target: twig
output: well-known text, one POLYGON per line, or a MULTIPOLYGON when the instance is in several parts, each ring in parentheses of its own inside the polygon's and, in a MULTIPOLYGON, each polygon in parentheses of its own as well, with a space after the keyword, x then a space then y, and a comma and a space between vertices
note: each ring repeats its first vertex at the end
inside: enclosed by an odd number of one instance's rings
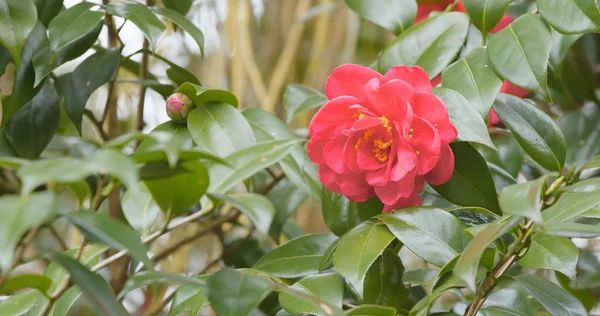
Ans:
POLYGON ((150 316, 154 316, 161 315, 162 310, 163 310, 168 303, 173 299, 177 292, 176 290, 175 290, 162 300, 162 302, 154 308, 147 313, 146 315, 150 316))
POLYGON ((96 119, 92 111, 88 109, 84 109, 84 114, 93 124, 96 128, 101 137, 105 142, 109 139, 107 134, 104 131, 102 122, 96 119))
MULTIPOLYGON (((143 129, 144 125, 144 119, 143 117, 145 100, 146 90, 147 89, 146 85, 140 85, 139 95, 137 109, 137 119, 136 128, 139 132, 143 129)), ((147 79, 149 73, 148 69, 149 57, 148 51, 149 47, 149 43, 148 38, 144 37, 143 45, 143 49, 139 75, 139 80, 142 81, 147 79)), ((150 7, 154 5, 154 0, 146 0, 146 6, 150 7)), ((138 140, 136 146, 137 147, 142 140, 138 140)))
POLYGON ((30 230, 29 232, 22 241, 15 254, 14 259, 11 265, 0 277, 0 288, 8 277, 10 273, 21 261, 25 251, 30 244, 31 244, 39 232, 41 227, 42 226, 37 226, 30 230))
POLYGON ((260 190, 261 193, 265 194, 269 192, 272 188, 284 178, 285 178, 285 174, 282 172, 278 174, 273 174, 273 178, 268 182, 266 182, 260 190))
POLYGON ((51 224, 47 226, 48 229, 53 236, 58 242, 62 250, 64 251, 69 249, 67 245, 66 245, 64 241, 60 236, 54 227, 51 224))

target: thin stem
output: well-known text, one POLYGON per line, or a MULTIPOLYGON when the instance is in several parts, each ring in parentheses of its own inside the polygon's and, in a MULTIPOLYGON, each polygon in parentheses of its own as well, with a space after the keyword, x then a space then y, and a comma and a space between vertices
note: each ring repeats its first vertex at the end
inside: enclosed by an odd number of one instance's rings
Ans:
POLYGON ((64 241, 60 236, 56 230, 52 225, 48 225, 47 227, 50 232, 53 236, 58 242, 62 250, 64 251, 69 249, 67 245, 66 245, 64 241))
POLYGON ((0 277, 0 288, 8 277, 10 273, 21 261, 25 251, 28 247, 33 241, 39 232, 41 227, 42 226, 37 226, 30 231, 22 241, 15 254, 14 259, 11 265, 0 277))
POLYGON ((84 109, 84 114, 93 124, 96 128, 99 134, 104 141, 108 141, 108 136, 104 131, 102 122, 96 119, 92 111, 88 109, 84 109))
POLYGON ((173 299, 177 292, 176 290, 175 290, 166 297, 164 299, 161 303, 147 313, 146 315, 150 316, 154 316, 161 315, 162 310, 163 310, 168 303, 173 299))
MULTIPOLYGON (((146 91, 147 87, 145 85, 141 85, 140 87, 138 99, 137 112, 136 130, 141 131, 144 126, 144 118, 143 118, 145 99, 146 91)), ((148 39, 144 36, 142 57, 140 66, 139 79, 141 81, 146 80, 149 74, 148 68, 149 58, 148 50, 149 48, 149 43, 148 39)), ((152 0, 146 0, 146 6, 154 6, 154 1, 152 0)), ((137 146, 139 146, 140 140, 137 141, 137 146)))

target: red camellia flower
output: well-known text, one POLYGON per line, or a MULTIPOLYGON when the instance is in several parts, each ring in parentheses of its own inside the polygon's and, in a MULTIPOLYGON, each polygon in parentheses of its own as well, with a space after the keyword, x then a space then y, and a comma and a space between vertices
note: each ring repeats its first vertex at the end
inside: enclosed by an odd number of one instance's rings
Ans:
MULTIPOLYGON (((444 0, 437 3, 422 3, 418 4, 418 11, 415 20, 415 24, 427 18, 432 11, 444 11, 449 5, 453 3, 453 0, 444 0)), ((527 96, 532 92, 514 85, 507 81, 503 81, 500 92, 514 95, 523 98, 527 96)), ((515 20, 511 15, 505 14, 498 23, 490 32, 491 34, 495 34, 507 26, 515 20)), ((500 123, 500 119, 492 108, 489 114, 489 127, 500 123)), ((455 11, 466 13, 466 10, 462 2, 458 2, 455 8, 455 11)), ((436 86, 440 83, 441 79, 439 75, 432 80, 432 84, 436 86)))
POLYGON ((454 157, 449 145, 457 136, 457 130, 450 121, 445 104, 432 93, 432 87, 427 74, 419 67, 398 66, 391 69, 384 75, 363 66, 352 64, 345 64, 333 70, 326 83, 325 91, 329 100, 312 119, 309 126, 308 156, 318 165, 319 176, 325 186, 333 192, 344 195, 352 201, 363 202, 376 196, 385 204, 384 212, 399 208, 421 204, 420 193, 426 181, 433 185, 443 184, 451 177, 454 167, 454 157))

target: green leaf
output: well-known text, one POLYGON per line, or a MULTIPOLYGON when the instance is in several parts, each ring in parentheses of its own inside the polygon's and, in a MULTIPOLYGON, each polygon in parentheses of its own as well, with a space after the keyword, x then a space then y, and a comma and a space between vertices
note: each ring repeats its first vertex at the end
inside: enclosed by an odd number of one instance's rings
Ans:
POLYGON ((100 11, 92 11, 91 9, 97 6, 95 3, 83 2, 75 5, 60 13, 56 18, 52 19, 48 25, 48 29, 50 44, 53 53, 55 54, 68 45, 83 37, 96 28, 99 21, 104 16, 104 12, 100 11))
POLYGON ((3 195, 0 199, 0 216, 3 220, 0 223, 0 269, 6 272, 13 262, 14 250, 25 232, 43 223, 52 216, 55 210, 56 204, 55 196, 52 192, 46 191, 45 192, 35 193, 20 196, 12 195, 3 195))
POLYGON ((596 0, 572 0, 568 1, 554 0, 537 0, 536 2, 539 12, 545 20, 557 30, 562 33, 566 34, 590 32, 600 32, 600 13, 596 0))
POLYGON ((153 269, 153 262, 148 258, 147 251, 147 247, 141 242, 139 234, 123 223, 104 214, 88 211, 73 212, 68 214, 67 217, 89 240, 105 244, 118 250, 128 250, 131 255, 137 259, 143 262, 147 269, 153 269))
POLYGON ((39 294, 39 292, 33 290, 30 291, 11 296, 4 300, 0 302, 0 316, 7 316, 24 315, 33 308, 35 304, 39 294))
POLYGON ((566 154, 566 144, 565 139, 557 124, 545 113, 537 108, 532 104, 518 97, 507 94, 500 93, 494 105, 494 109, 502 121, 514 135, 517 141, 528 155, 543 167, 547 169, 560 172, 565 162, 566 154))
POLYGON ((47 146, 55 134, 59 124, 60 115, 59 98, 55 89, 51 83, 47 82, 36 96, 31 101, 20 108, 6 125, 6 134, 13 147, 20 157, 31 159, 37 158, 47 146))
POLYGON ((64 103, 68 116, 75 125, 78 131, 81 133, 82 118, 87 101, 93 92, 105 83, 112 79, 116 72, 120 62, 120 51, 116 48, 103 51, 97 52, 87 58, 71 73, 61 76, 58 81, 58 88, 62 96, 64 96, 64 103))
POLYGON ((596 191, 600 191, 600 178, 590 178, 575 183, 564 188, 563 189, 564 191, 572 193, 591 193, 596 191))
POLYGON ((561 108, 567 110, 575 110, 579 108, 579 104, 586 100, 596 101, 597 97, 594 92, 596 84, 595 72, 593 70, 593 65, 597 63, 598 58, 596 55, 598 50, 595 46, 595 38, 593 34, 583 34, 563 35, 553 30, 552 33, 552 39, 553 43, 550 55, 550 61, 556 82, 558 82, 558 87, 555 87, 556 91, 562 89, 567 96, 566 99, 570 97, 576 99, 576 101, 564 102, 567 104, 561 104, 561 108))
POLYGON ((517 276, 512 278, 519 284, 532 296, 543 305, 544 308, 553 315, 569 315, 576 316, 581 315, 583 316, 588 314, 583 304, 567 291, 554 283, 548 280, 528 275, 517 276))
POLYGON ((177 215, 188 211, 191 206, 196 205, 206 191, 209 185, 209 178, 208 171, 202 162, 195 160, 181 162, 178 166, 181 167, 183 172, 166 178, 153 179, 143 181, 152 196, 163 212, 172 215, 177 215))
POLYGON ((488 163, 488 166, 492 175, 497 192, 501 192, 505 187, 512 185, 517 184, 516 179, 512 177, 509 173, 500 167, 492 163, 488 163))
POLYGON ((272 290, 270 281, 264 277, 245 274, 241 273, 230 268, 224 268, 212 275, 208 280, 208 298, 213 308, 219 315, 228 316, 249 315, 272 290))
POLYGON ((143 232, 144 235, 148 234, 160 212, 160 208, 146 187, 147 186, 140 186, 134 190, 127 190, 123 195, 121 201, 122 209, 123 213, 129 224, 132 227, 138 231, 143 232))
POLYGON ((260 246, 263 247, 266 241, 275 212, 275 208, 272 202, 266 197, 262 195, 254 193, 232 193, 227 195, 211 195, 211 196, 223 201, 229 202, 230 203, 244 214, 250 218, 259 234, 259 238, 260 246))
POLYGON ((0 32, 0 43, 9 50, 16 64, 18 68, 20 64, 21 56, 21 51, 26 40, 36 24, 37 18, 37 12, 36 7, 32 0, 0 0, 0 28, 3 32, 0 32))
POLYGON ((143 4, 135 2, 117 2, 108 4, 105 8, 108 13, 112 15, 124 18, 130 21, 138 27, 142 31, 149 42, 151 49, 155 51, 156 43, 166 28, 162 22, 143 4))
POLYGON ((69 272, 71 281, 78 286, 94 307, 99 312, 109 315, 119 316, 120 315, 128 315, 127 311, 124 308, 116 299, 109 286, 101 276, 92 272, 82 264, 70 257, 59 253, 53 253, 51 256, 52 260, 60 264, 69 272))
POLYGON ((325 270, 330 268, 333 267, 333 254, 337 249, 340 240, 339 238, 329 245, 329 246, 324 253, 320 261, 319 268, 319 273, 321 273, 325 270))
POLYGON ((234 169, 222 166, 214 166, 211 169, 211 184, 208 192, 219 194, 225 192, 231 188, 236 184, 250 177, 260 171, 278 162, 290 153, 290 152, 299 141, 297 140, 281 140, 276 141, 264 142, 253 146, 242 149, 224 158, 234 166, 234 169))
POLYGON ((489 316, 503 316, 507 315, 522 316, 528 316, 533 315, 536 313, 526 292, 517 284, 513 282, 499 282, 495 288, 494 292, 488 297, 481 310, 482 314, 489 316))
POLYGON ((479 143, 494 149, 496 149, 489 135, 485 122, 480 114, 474 106, 458 92, 447 88, 434 88, 434 94, 444 101, 447 108, 450 120, 454 125, 458 132, 457 140, 473 142, 479 143))
POLYGON ((570 193, 563 194, 557 202, 543 212, 542 216, 546 224, 565 222, 569 221, 581 215, 587 211, 599 205, 600 205, 600 192, 595 192, 591 193, 580 194, 570 193))
POLYGON ((542 222, 541 208, 543 203, 542 199, 542 195, 545 185, 546 180, 551 175, 546 175, 536 180, 512 185, 504 188, 499 197, 500 206, 504 214, 509 214, 527 217, 539 223, 542 222))
POLYGON ((558 271, 564 274, 574 281, 576 274, 576 267, 579 252, 577 248, 569 238, 562 237, 558 237, 543 233, 538 233, 533 239, 525 256, 519 259, 517 263, 522 266, 527 268, 542 269, 550 269, 558 271))
POLYGON ((182 93, 186 95, 191 98, 196 106, 199 107, 206 105, 209 106, 205 103, 218 102, 226 103, 234 107, 238 107, 238 101, 235 95, 230 92, 226 90, 215 89, 204 87, 189 83, 184 83, 178 88, 178 92, 182 93))
POLYGON ((287 278, 293 278, 318 273, 321 260, 328 247, 336 240, 335 236, 324 234, 317 234, 315 235, 306 235, 293 239, 263 255, 255 264, 253 268, 262 271, 269 273, 275 276, 287 278))
POLYGON ((183 15, 185 15, 191 7, 193 2, 193 0, 164 0, 162 1, 165 6, 165 7, 178 12, 182 14, 183 15))
POLYGON ((482 254, 488 246, 518 225, 521 222, 522 218, 517 216, 506 216, 486 225, 484 229, 477 234, 460 255, 460 256, 453 270, 454 275, 465 281, 469 288, 475 291, 476 274, 482 254))
POLYGON ((18 290, 29 288, 33 288, 45 293, 49 290, 52 285, 52 280, 44 275, 36 274, 24 274, 13 277, 6 276, 7 278, 3 283, 0 289, 0 295, 10 294, 18 290))
POLYGON ((398 309, 402 309, 409 294, 409 288, 406 287, 401 277, 404 273, 404 267, 399 256, 389 249, 383 252, 382 254, 367 271, 364 281, 364 290, 363 301, 368 304, 375 304, 389 306, 398 309))
POLYGON ((35 6, 36 4, 38 20, 42 22, 44 26, 48 26, 49 22, 59 13, 63 6, 63 0, 34 0, 35 6))
POLYGON ((220 102, 203 105, 191 111, 188 117, 188 129, 195 143, 203 149, 220 156, 227 156, 239 150, 250 146, 256 143, 256 140, 249 124, 242 114, 233 107, 224 103, 220 102))
MULTIPOLYGON (((307 276, 295 283, 291 288, 302 293, 313 296, 326 303, 336 307, 341 308, 344 291, 344 284, 340 276, 335 273, 330 273, 326 274, 322 274, 307 276)), ((289 294, 289 292, 280 292, 279 297, 279 302, 285 310, 293 314, 308 313, 315 315, 325 315, 320 307, 311 302, 306 301, 289 294)))
POLYGON ((333 259, 334 265, 339 273, 343 275, 350 284, 355 288, 358 293, 363 293, 363 284, 366 273, 369 268, 389 244, 394 240, 394 236, 385 225, 371 221, 362 223, 347 233, 342 237, 334 254, 333 259))
POLYGON ((572 165, 576 163, 580 165, 584 164, 589 160, 600 153, 600 127, 597 123, 600 118, 600 107, 592 103, 587 103, 578 111, 573 111, 565 114, 558 120, 558 124, 566 140, 567 148, 567 165, 572 165))
POLYGON ((269 234, 277 241, 282 231, 283 226, 288 219, 296 210, 300 208, 308 198, 308 195, 303 191, 297 188, 288 178, 285 178, 280 181, 269 191, 267 195, 275 207, 275 214, 270 229, 269 234))
POLYGON ((377 68, 380 72, 384 73, 394 66, 401 65, 411 66, 416 65, 424 69, 428 74, 430 79, 440 74, 445 67, 452 62, 458 53, 467 34, 469 24, 467 17, 463 13, 455 12, 442 13, 415 26, 404 32, 393 41, 378 59, 377 68))
POLYGON ((584 164, 581 168, 582 170, 594 168, 600 168, 600 155, 598 155, 592 158, 584 164))
POLYGON ((479 0, 464 0, 463 3, 466 11, 470 18, 472 23, 482 32, 483 36, 486 36, 500 21, 512 0, 487 0, 483 1, 479 0))
POLYGON ((487 52, 485 48, 477 48, 464 57, 448 67, 442 73, 442 83, 443 87, 452 89, 463 95, 479 113, 486 120, 491 107, 502 86, 502 80, 500 80, 489 66, 489 62, 487 52))
POLYGON ((516 177, 521 169, 524 159, 524 154, 519 144, 510 133, 494 133, 491 138, 497 150, 492 150, 492 149, 480 146, 478 149, 487 162, 492 163, 500 167, 509 173, 511 176, 516 177))
POLYGON ((600 227, 595 225, 591 225, 576 223, 554 223, 545 225, 545 229, 548 234, 555 236, 561 236, 573 238, 595 238, 600 236, 600 227))
MULTIPOLYGON (((184 312, 189 311, 190 315, 197 315, 200 308, 206 304, 208 300, 206 293, 205 286, 200 286, 188 284, 184 284, 178 288, 174 298, 173 299, 169 312, 169 316, 179 315, 184 312)), ((196 278, 206 281, 208 278, 208 276, 201 276, 196 278)))
POLYGON ((89 32, 83 36, 67 45, 63 49, 59 51, 54 60, 54 67, 56 67, 81 56, 88 51, 97 40, 104 24, 102 21, 97 23, 95 27, 89 32))
POLYGON ((287 116, 287 123, 290 123, 296 116, 305 111, 321 107, 328 99, 324 94, 310 87, 300 84, 292 83, 287 86, 283 95, 283 104, 285 105, 287 116))
POLYGON ((455 165, 453 174, 450 180, 441 186, 432 186, 438 193, 449 201, 458 205, 465 206, 478 206, 489 210, 497 214, 501 214, 494 182, 486 162, 473 146, 466 142, 450 143, 455 159, 455 165))
POLYGON ((53 66, 53 62, 51 59, 52 56, 50 48, 50 43, 48 39, 45 34, 40 37, 40 42, 36 50, 33 54, 31 61, 35 73, 34 77, 33 88, 37 87, 44 78, 51 73, 54 68, 53 66))
POLYGON ((344 234, 351 229, 360 223, 376 215, 380 214, 383 208, 383 204, 377 198, 373 198, 365 202, 360 203, 352 202, 342 195, 333 193, 327 189, 323 189, 322 198, 322 209, 325 222, 329 228, 335 235, 340 236, 344 234))
POLYGON ((201 286, 206 286, 206 282, 200 279, 171 272, 157 271, 143 271, 133 275, 127 279, 120 293, 118 294, 117 299, 122 299, 128 293, 136 289, 153 284, 159 283, 170 284, 183 284, 201 286))
POLYGON ((532 14, 524 14, 515 21, 500 31, 490 38, 487 49, 490 62, 493 69, 499 77, 525 89, 537 92, 548 99, 547 72, 549 55, 551 47, 551 34, 550 29, 538 15, 532 14))
POLYGON ((365 304, 361 305, 353 308, 347 311, 347 316, 393 316, 397 315, 397 310, 391 307, 374 305, 365 304))
POLYGON ((197 44, 200 50, 201 55, 204 56, 204 36, 202 32, 191 22, 184 15, 186 10, 184 10, 187 5, 188 10, 192 0, 169 0, 167 1, 163 1, 167 8, 151 7, 150 9, 156 13, 167 18, 172 22, 180 27, 188 33, 197 44), (167 4, 167 3, 178 2, 187 2, 181 9, 178 5, 175 9, 167 4))
POLYGON ((417 269, 409 270, 404 273, 403 281, 408 284, 413 285, 421 285, 428 288, 431 287, 432 283, 438 274, 438 270, 427 268, 417 269))
POLYGON ((369 1, 367 2, 359 0, 346 0, 347 5, 360 16, 370 21, 387 29, 397 35, 403 32, 407 29, 412 26, 414 20, 417 12, 417 6, 414 0, 389 1, 383 0, 369 1))
POLYGON ((444 266, 464 250, 471 239, 464 231, 467 226, 450 213, 440 209, 431 207, 413 207, 376 216, 386 224, 392 233, 413 252, 428 262, 440 267, 444 266))
POLYGON ((408 315, 413 316, 424 316, 429 315, 429 310, 431 306, 437 298, 446 293, 450 289, 464 286, 463 281, 457 277, 452 275, 441 284, 433 291, 429 294, 423 298, 413 306, 408 315))
MULTIPOLYGON (((302 145, 298 144, 291 150, 291 154, 283 159, 280 163, 281 168, 286 175, 295 185, 319 201, 321 197, 322 186, 319 179, 316 165, 310 161, 302 145)), ((272 114, 256 108, 243 109, 242 113, 250 125, 258 142, 261 142, 274 140, 299 139, 295 133, 277 117, 272 114)))

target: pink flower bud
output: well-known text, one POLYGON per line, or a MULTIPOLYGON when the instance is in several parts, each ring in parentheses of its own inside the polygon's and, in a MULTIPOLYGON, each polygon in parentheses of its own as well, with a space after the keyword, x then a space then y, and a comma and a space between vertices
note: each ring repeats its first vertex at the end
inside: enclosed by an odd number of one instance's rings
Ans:
POLYGON ((175 93, 170 96, 167 100, 166 105, 166 110, 169 117, 173 120, 181 120, 186 118, 188 114, 195 106, 192 100, 187 96, 181 93, 175 93))

